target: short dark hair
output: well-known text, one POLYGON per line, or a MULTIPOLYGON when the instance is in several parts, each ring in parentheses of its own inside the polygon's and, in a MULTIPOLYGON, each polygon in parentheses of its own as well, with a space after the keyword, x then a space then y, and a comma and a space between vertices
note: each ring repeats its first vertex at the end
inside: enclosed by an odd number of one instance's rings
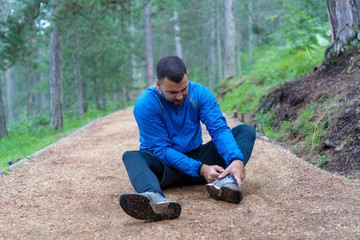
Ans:
POLYGON ((158 62, 156 67, 157 79, 160 81, 164 79, 165 77, 174 82, 179 83, 183 78, 187 71, 186 67, 182 59, 177 56, 168 56, 161 58, 158 62))

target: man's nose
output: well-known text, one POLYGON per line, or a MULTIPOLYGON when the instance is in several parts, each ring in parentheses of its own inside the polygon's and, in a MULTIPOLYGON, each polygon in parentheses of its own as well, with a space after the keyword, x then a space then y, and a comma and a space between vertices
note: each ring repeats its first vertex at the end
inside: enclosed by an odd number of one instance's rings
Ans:
POLYGON ((180 93, 176 95, 176 100, 182 100, 183 98, 183 94, 180 93))

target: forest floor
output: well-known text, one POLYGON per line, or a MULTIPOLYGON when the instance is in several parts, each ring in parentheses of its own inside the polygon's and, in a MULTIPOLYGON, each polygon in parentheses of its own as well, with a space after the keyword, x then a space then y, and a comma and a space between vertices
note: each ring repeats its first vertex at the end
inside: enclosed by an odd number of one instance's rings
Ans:
MULTIPOLYGON (((312 112, 313 116, 308 121, 312 126, 318 126, 322 125, 324 130, 328 132, 315 147, 311 144, 306 145, 299 145, 300 140, 301 141, 308 136, 299 132, 293 127, 283 139, 283 145, 292 149, 296 148, 296 152, 303 158, 308 161, 316 162, 320 156, 325 157, 326 162, 322 163, 324 168, 330 172, 353 178, 360 179, 360 52, 355 52, 354 54, 342 57, 338 62, 330 64, 322 64, 306 75, 301 77, 295 81, 289 82, 277 88, 268 95, 264 100, 258 111, 272 108, 276 109, 276 117, 274 122, 272 123, 273 127, 278 127, 282 121, 287 121, 295 124, 301 121, 299 117, 309 104, 318 105, 312 112)), ((318 129, 310 134, 315 136, 318 129)))
MULTIPOLYGON (((204 185, 179 187, 166 190, 165 194, 169 199, 179 202, 182 206, 181 216, 176 220, 156 222, 141 221, 131 218, 123 212, 118 203, 118 197, 121 193, 133 191, 121 158, 125 151, 138 149, 138 131, 131 109, 117 112, 93 123, 83 130, 67 138, 50 148, 41 155, 0 177, 0 239, 184 239, 360 239, 360 182, 352 180, 326 172, 309 164, 278 145, 257 138, 252 156, 246 168, 247 174, 244 184, 244 200, 239 204, 231 204, 214 200, 209 197, 204 185)), ((237 124, 229 118, 228 123, 232 128, 237 124)), ((204 141, 211 139, 204 130, 204 141)))

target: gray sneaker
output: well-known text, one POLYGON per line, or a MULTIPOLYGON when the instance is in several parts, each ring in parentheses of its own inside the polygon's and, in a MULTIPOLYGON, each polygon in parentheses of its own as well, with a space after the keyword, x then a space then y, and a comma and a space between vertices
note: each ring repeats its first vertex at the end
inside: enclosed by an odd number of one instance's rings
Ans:
POLYGON ((243 194, 241 190, 239 190, 237 183, 235 179, 232 175, 228 175, 222 179, 218 179, 206 185, 206 186, 211 198, 213 198, 217 200, 220 200, 231 203, 239 203, 243 198, 243 194))
POLYGON ((181 205, 175 202, 169 200, 165 198, 158 193, 152 192, 145 192, 143 193, 125 193, 119 196, 119 201, 120 205, 125 212, 132 217, 143 220, 149 220, 154 221, 175 219, 179 217, 181 212, 181 205))

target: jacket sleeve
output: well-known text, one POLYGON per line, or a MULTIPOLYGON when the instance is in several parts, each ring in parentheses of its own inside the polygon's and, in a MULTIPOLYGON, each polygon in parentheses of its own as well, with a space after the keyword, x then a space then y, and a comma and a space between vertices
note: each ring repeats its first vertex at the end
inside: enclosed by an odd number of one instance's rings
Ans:
MULTIPOLYGON (((148 102, 143 101, 136 104, 134 110, 134 114, 140 133, 141 140, 146 143, 146 145, 153 153, 155 155, 161 159, 169 166, 177 169, 187 174, 195 177, 199 176, 198 172, 200 167, 203 164, 200 162, 188 157, 182 153, 172 148, 165 125, 160 117, 160 113, 154 110, 155 104, 152 108, 148 102)), ((155 109, 159 108, 157 105, 155 109)))
POLYGON ((216 100, 212 93, 207 88, 203 87, 203 89, 199 98, 200 102, 199 111, 200 119, 205 125, 214 143, 217 150, 220 155, 225 161, 227 165, 230 165, 233 160, 238 159, 242 160, 245 164, 243 155, 236 142, 230 128, 228 126, 225 118, 222 113, 216 100))

